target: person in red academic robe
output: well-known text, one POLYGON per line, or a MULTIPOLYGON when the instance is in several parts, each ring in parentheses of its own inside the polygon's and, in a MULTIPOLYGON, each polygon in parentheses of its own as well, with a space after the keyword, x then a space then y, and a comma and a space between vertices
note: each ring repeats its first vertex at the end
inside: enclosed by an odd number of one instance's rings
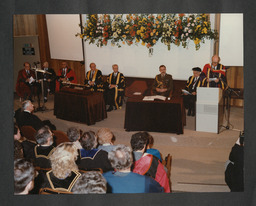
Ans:
POLYGON ((68 81, 69 82, 73 83, 77 83, 77 79, 75 74, 73 70, 70 68, 68 68, 68 66, 66 62, 62 62, 61 66, 61 70, 60 68, 57 75, 56 83, 56 87, 55 91, 58 92, 63 86, 62 82, 68 81))
POLYGON ((226 87, 226 82, 227 84, 226 77, 226 70, 225 66, 219 63, 220 61, 220 57, 216 55, 215 54, 212 58, 212 63, 206 64, 203 69, 203 73, 205 74, 206 78, 203 80, 202 85, 206 87, 218 87, 223 89, 223 91, 226 87), (212 78, 212 82, 211 80, 212 78))
POLYGON ((27 62, 24 63, 24 67, 23 69, 19 71, 16 84, 16 93, 17 93, 19 97, 23 98, 23 100, 30 99, 28 100, 32 100, 32 96, 36 94, 36 90, 35 83, 36 78, 35 73, 31 68, 30 64, 27 62))

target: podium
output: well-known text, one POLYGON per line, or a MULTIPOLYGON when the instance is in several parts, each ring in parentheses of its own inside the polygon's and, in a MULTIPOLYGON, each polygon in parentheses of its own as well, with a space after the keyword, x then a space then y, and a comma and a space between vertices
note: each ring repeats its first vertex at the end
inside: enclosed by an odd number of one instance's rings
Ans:
POLYGON ((223 116, 224 112, 223 101, 223 92, 220 88, 216 88, 198 87, 197 90, 196 114, 196 131, 210 132, 215 133, 219 133, 219 131, 223 123, 223 116))

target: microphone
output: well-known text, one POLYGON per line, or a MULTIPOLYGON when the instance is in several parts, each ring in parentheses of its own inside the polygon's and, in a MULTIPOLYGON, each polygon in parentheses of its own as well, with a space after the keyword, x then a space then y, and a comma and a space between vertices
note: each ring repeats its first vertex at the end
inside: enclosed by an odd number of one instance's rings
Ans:
POLYGON ((33 61, 34 65, 40 64, 40 61, 36 61, 38 62, 34 62, 33 61))

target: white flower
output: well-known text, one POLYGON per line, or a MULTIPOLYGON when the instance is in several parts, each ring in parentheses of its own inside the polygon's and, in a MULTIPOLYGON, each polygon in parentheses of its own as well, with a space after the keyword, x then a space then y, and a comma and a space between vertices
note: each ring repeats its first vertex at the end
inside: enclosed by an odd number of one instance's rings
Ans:
POLYGON ((192 29, 191 29, 187 32, 192 33, 192 29))
POLYGON ((182 34, 181 37, 182 39, 184 36, 184 34, 182 34))
POLYGON ((196 22, 196 20, 193 21, 196 22))
POLYGON ((186 36, 188 36, 188 33, 186 33, 186 36))
POLYGON ((190 37, 188 37, 187 40, 190 40, 190 37))
POLYGON ((118 36, 118 35, 115 31, 113 34, 114 39, 115 38, 119 37, 118 36))
POLYGON ((192 27, 193 26, 196 24, 192 23, 192 27))
POLYGON ((190 23, 189 22, 187 26, 190 27, 190 23))

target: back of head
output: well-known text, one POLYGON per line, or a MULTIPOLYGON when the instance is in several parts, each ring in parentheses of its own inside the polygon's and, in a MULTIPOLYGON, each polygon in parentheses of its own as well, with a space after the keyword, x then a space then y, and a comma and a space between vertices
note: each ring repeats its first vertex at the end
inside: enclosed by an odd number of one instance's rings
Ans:
POLYGON ((14 140, 14 159, 17 159, 24 158, 23 152, 23 148, 21 143, 17 140, 14 140))
POLYGON ((45 125, 36 132, 36 136, 35 137, 38 144, 42 145, 46 144, 49 138, 52 138, 52 134, 49 127, 45 125))
POLYGON ((77 159, 78 153, 77 149, 72 142, 64 142, 57 146, 54 151, 51 155, 50 157, 51 165, 53 173, 57 178, 61 178, 63 179, 67 177, 67 175, 70 175, 71 171, 74 170, 78 170, 75 160, 77 159))
POLYGON ((17 194, 22 193, 30 182, 34 180, 35 175, 35 171, 32 163, 29 162, 23 159, 18 159, 14 161, 14 193, 17 194))
POLYGON ((90 132, 86 132, 81 136, 80 140, 81 146, 84 148, 82 149, 89 150, 90 150, 96 147, 97 143, 97 140, 94 132, 92 131, 88 131, 90 132))
POLYGON ((113 134, 110 129, 106 128, 100 128, 102 129, 98 130, 97 135, 99 144, 111 143, 113 139, 113 134))
POLYGON ((88 171, 90 172, 83 173, 76 182, 73 188, 72 187, 72 192, 75 194, 102 194, 106 193, 106 181, 105 179, 100 172, 94 171, 88 171))
POLYGON ((70 127, 67 131, 67 135, 69 139, 71 142, 75 142, 75 141, 79 140, 80 136, 80 130, 79 130, 75 127, 70 127))
POLYGON ((108 153, 108 158, 110 162, 112 167, 117 170, 122 170, 130 168, 133 162, 132 151, 130 148, 130 147, 123 145, 117 145, 116 148, 108 153))
POLYGON ((133 151, 141 150, 145 147, 143 146, 147 146, 148 141, 148 137, 147 133, 143 132, 139 132, 134 134, 133 134, 130 141, 131 146, 133 151))
POLYGON ((154 143, 154 138, 147 132, 143 132, 147 135, 148 139, 148 144, 149 148, 152 148, 154 143))
POLYGON ((26 100, 22 102, 22 109, 23 111, 27 109, 27 108, 31 102, 30 100, 26 100))

